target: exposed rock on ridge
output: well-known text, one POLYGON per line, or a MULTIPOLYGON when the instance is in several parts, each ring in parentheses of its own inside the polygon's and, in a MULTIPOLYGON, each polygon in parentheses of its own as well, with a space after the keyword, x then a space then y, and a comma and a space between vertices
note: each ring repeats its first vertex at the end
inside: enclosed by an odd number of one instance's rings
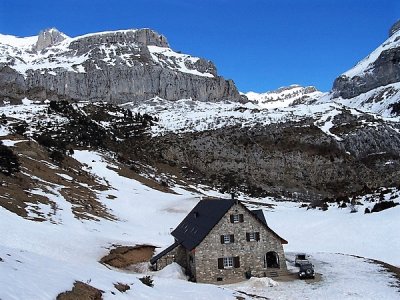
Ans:
POLYGON ((40 51, 46 48, 57 44, 61 42, 66 39, 65 35, 54 28, 51 29, 40 31, 38 38, 35 48, 36 51, 40 51))
POLYGON ((5 50, 0 56, 0 83, 2 100, 18 100, 24 97, 41 100, 47 99, 56 100, 62 99, 73 100, 106 101, 115 103, 138 102, 157 96, 169 100, 188 98, 200 101, 217 101, 224 100, 239 101, 247 99, 240 95, 233 82, 218 76, 214 64, 206 60, 178 53, 171 50, 165 37, 149 29, 128 30, 90 34, 75 38, 69 38, 55 29, 41 32, 35 45, 20 49, 6 45, 1 45, 5 50), (36 54, 36 50, 40 52, 40 56, 36 54))
POLYGON ((390 37, 395 33, 400 30, 400 20, 398 21, 390 28, 389 33, 389 37, 390 37))
POLYGON ((340 76, 334 81, 333 88, 334 97, 342 97, 347 99, 355 97, 379 87, 394 83, 400 81, 400 33, 399 28, 400 24, 399 22, 394 25, 390 31, 390 37, 380 46, 368 56, 353 68, 340 76))

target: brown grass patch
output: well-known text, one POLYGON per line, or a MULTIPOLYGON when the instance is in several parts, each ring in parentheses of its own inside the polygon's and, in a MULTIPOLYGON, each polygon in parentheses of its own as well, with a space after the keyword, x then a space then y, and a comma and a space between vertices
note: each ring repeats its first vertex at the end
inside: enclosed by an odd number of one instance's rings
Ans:
MULTIPOLYGON (((95 191, 107 190, 110 187, 103 184, 89 173, 82 170, 82 165, 72 157, 66 156, 61 165, 54 164, 49 157, 49 153, 45 148, 33 141, 21 141, 11 148, 18 156, 21 167, 21 171, 11 176, 6 176, 0 173, 0 205, 10 211, 22 217, 37 221, 52 220, 52 216, 56 214, 58 208, 56 203, 44 196, 35 194, 34 189, 51 194, 51 189, 56 189, 66 200, 72 204, 72 211, 78 219, 89 219, 98 220, 99 218, 114 219, 116 218, 108 212, 106 207, 98 201, 95 191), (43 215, 40 205, 46 205, 50 206, 47 215, 43 215)), ((8 136, 3 139, 23 140, 17 136, 8 136)))
POLYGON ((95 288, 89 285, 79 281, 76 281, 71 291, 67 291, 59 294, 56 299, 59 300, 101 300, 102 298, 102 291, 95 288))
POLYGON ((149 245, 139 245, 135 246, 117 246, 111 250, 109 254, 103 257, 100 262, 117 268, 124 269, 132 265, 139 263, 148 262, 154 254, 155 246, 149 245))

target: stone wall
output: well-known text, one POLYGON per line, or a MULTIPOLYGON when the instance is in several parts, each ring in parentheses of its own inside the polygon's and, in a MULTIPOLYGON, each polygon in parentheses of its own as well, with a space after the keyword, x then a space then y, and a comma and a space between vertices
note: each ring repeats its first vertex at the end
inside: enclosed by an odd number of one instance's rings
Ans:
POLYGON ((162 269, 168 265, 174 262, 178 263, 180 265, 186 269, 187 267, 187 251, 183 246, 179 245, 173 249, 169 252, 164 255, 160 258, 157 261, 154 267, 155 270, 157 271, 162 269))
POLYGON ((272 269, 264 267, 264 258, 266 253, 270 251, 274 251, 279 255, 280 268, 272 270, 287 271, 283 247, 279 238, 278 238, 257 219, 240 204, 233 206, 210 232, 204 240, 196 247, 195 252, 196 269, 195 273, 197 282, 212 283, 227 283, 240 281, 246 279, 246 272, 250 271, 252 276, 263 277, 269 274, 272 269), (235 257, 240 256, 240 267, 227 269, 218 269, 218 258, 229 257, 235 257), (246 241, 246 232, 260 232, 260 241, 246 241), (221 244, 221 234, 234 234, 234 242, 230 244, 221 244), (239 223, 230 223, 230 214, 244 214, 243 222, 239 223))

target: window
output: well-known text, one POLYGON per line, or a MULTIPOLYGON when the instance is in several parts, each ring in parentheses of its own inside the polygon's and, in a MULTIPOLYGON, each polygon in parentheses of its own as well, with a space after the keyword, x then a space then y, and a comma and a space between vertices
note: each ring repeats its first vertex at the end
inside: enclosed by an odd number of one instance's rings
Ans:
POLYGON ((233 268, 233 257, 225 257, 224 256, 223 261, 224 268, 233 268))
POLYGON ((231 215, 230 216, 230 222, 232 223, 236 223, 243 222, 244 218, 243 219, 243 214, 233 214, 231 215))
POLYGON ((239 268, 240 266, 240 258, 238 257, 225 257, 221 258, 218 258, 218 269, 224 269, 239 268))
POLYGON ((234 243, 234 236, 235 235, 231 234, 220 235, 221 244, 227 244, 234 243))
POLYGON ((260 236, 259 232, 247 232, 246 235, 246 240, 249 241, 258 241, 260 240, 260 236))

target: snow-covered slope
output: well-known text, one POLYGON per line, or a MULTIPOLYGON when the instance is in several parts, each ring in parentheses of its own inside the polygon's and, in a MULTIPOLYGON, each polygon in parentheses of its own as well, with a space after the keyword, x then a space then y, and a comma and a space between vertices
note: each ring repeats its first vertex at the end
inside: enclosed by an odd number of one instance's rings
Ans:
MULTIPOLYGON (((245 293, 276 299, 291 299, 295 297, 314 299, 353 299, 357 297, 365 299, 396 299, 398 295, 390 274, 382 271, 382 267, 364 259, 334 253, 353 254, 386 261, 391 264, 400 265, 397 254, 400 250, 397 233, 400 229, 400 206, 378 213, 363 215, 363 208, 374 205, 366 198, 358 199, 363 204, 356 213, 350 213, 350 208, 341 209, 332 203, 327 211, 302 209, 297 202, 277 202, 272 198, 255 198, 240 196, 251 208, 264 207, 266 218, 270 226, 290 242, 285 248, 286 252, 308 251, 319 274, 323 273, 321 280, 310 284, 304 281, 277 282, 270 279, 256 279, 230 286, 218 286, 189 283, 175 266, 158 273, 111 269, 99 263, 100 258, 108 253, 114 245, 132 245, 149 244, 161 247, 159 251, 171 243, 170 229, 176 226, 204 195, 226 196, 202 186, 193 185, 189 187, 180 184, 171 177, 171 192, 156 190, 122 172, 123 167, 115 158, 113 153, 91 149, 76 149, 63 167, 46 160, 35 141, 13 134, 14 120, 23 120, 33 125, 28 136, 35 134, 37 122, 61 124, 67 120, 61 118, 53 120, 45 118, 48 106, 25 100, 24 105, 0 107, 0 115, 4 113, 11 118, 0 125, 0 139, 18 155, 22 163, 20 178, 28 177, 32 182, 36 182, 36 187, 24 188, 22 202, 27 204, 28 215, 24 216, 19 210, 12 210, 8 204, 18 200, 12 197, 12 181, 2 184, 1 188, 6 191, 0 198, 0 299, 53 299, 60 293, 70 289, 76 279, 103 291, 103 299, 185 299, 189 297, 195 299, 254 299, 245 293), (72 200, 67 190, 72 190, 80 186, 79 191, 91 196, 102 205, 102 213, 95 213, 90 206, 96 203, 87 199, 82 203, 72 200), (153 289, 144 285, 138 280, 145 275, 152 275, 154 280, 153 289), (115 287, 116 282, 127 284, 131 289, 122 294, 115 287), (83 205, 86 209, 77 214, 83 205), (38 163, 32 168, 32 162, 38 163)), ((387 199, 399 201, 400 193, 396 190, 385 194, 387 199)), ((289 260, 294 256, 288 252, 289 260)))
POLYGON ((287 87, 282 87, 274 91, 262 93, 249 92, 245 94, 250 101, 253 101, 263 108, 269 108, 269 109, 286 107, 291 105, 308 103, 312 102, 321 97, 324 94, 312 86, 304 87, 297 85, 292 85, 287 87))
MULTIPOLYGON (((129 30, 111 31, 88 34, 71 38, 59 32, 55 29, 50 29, 41 33, 42 35, 51 34, 57 31, 62 37, 58 43, 50 44, 41 51, 37 51, 38 36, 23 38, 7 35, 0 35, 0 63, 5 63, 25 75, 28 70, 36 70, 41 69, 49 71, 59 68, 80 73, 85 72, 84 62, 92 59, 96 51, 89 51, 85 53, 79 53, 75 45, 81 41, 90 39, 94 37, 98 38, 117 35, 135 36, 136 29, 129 30)), ((157 45, 150 44, 147 46, 154 63, 168 67, 179 72, 194 74, 199 76, 214 77, 211 73, 198 71, 193 65, 200 59, 191 56, 178 53, 169 48, 167 44, 162 43, 157 45)), ((127 38, 127 44, 122 43, 115 43, 110 47, 99 46, 104 57, 104 61, 111 65, 120 64, 132 65, 132 60, 140 58, 140 54, 136 54, 135 57, 131 57, 129 53, 125 55, 119 55, 115 52, 121 52, 121 49, 137 48, 139 44, 136 44, 127 38)), ((96 45, 91 45, 93 49, 96 45)))
POLYGON ((343 75, 352 78, 356 76, 362 77, 368 74, 372 69, 376 67, 374 64, 377 60, 382 54, 384 52, 393 49, 400 48, 400 31, 397 31, 392 35, 383 43, 366 57, 355 65, 354 67, 347 71, 342 74, 343 75))
POLYGON ((355 66, 342 74, 334 82, 332 92, 332 96, 333 100, 352 107, 356 107, 360 110, 379 114, 386 117, 399 115, 399 110, 400 94, 399 90, 400 76, 400 31, 393 31, 388 39, 355 66))

